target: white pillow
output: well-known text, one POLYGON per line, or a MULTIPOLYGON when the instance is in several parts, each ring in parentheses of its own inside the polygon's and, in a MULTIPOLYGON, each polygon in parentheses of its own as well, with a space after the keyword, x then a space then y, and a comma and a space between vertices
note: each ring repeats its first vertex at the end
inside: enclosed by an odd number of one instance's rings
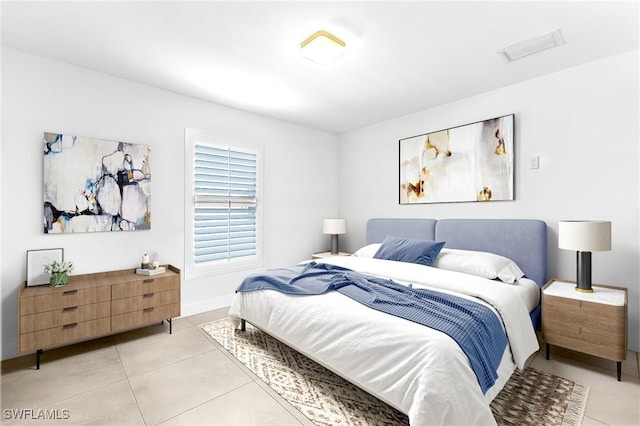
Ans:
POLYGON ((512 283, 520 279, 524 274, 517 264, 510 259, 496 254, 485 252, 443 248, 438 256, 432 266, 434 267, 466 273, 490 279, 498 278, 505 283, 512 283))
POLYGON ((354 253, 353 252, 352 256, 369 258, 373 258, 376 252, 377 252, 381 245, 381 243, 373 243, 375 244, 370 244, 363 247, 358 250, 354 253))

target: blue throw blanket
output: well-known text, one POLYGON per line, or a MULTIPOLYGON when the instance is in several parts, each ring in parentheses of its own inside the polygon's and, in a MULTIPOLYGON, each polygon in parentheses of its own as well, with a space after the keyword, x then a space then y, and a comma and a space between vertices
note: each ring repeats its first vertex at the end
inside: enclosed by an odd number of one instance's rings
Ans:
POLYGON ((497 377, 497 370, 507 343, 507 338, 502 328, 500 320, 489 308, 464 298, 425 289, 416 289, 397 284, 392 281, 363 275, 338 266, 311 262, 307 265, 273 270, 267 273, 251 275, 244 280, 237 290, 242 292, 269 289, 288 294, 303 295, 316 295, 331 291, 337 291, 373 309, 418 323, 445 333, 455 340, 468 357, 484 394, 494 384, 497 377))

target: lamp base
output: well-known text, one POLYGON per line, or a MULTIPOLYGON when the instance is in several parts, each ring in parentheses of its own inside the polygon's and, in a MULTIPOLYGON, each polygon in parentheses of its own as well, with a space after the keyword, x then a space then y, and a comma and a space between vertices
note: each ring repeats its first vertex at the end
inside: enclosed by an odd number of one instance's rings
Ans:
POLYGON ((591 275, 591 252, 587 251, 578 251, 576 263, 577 267, 577 285, 574 290, 585 293, 593 293, 591 275))
POLYGON ((338 235, 336 234, 332 234, 331 237, 331 253, 332 255, 336 255, 339 254, 338 245, 338 235))

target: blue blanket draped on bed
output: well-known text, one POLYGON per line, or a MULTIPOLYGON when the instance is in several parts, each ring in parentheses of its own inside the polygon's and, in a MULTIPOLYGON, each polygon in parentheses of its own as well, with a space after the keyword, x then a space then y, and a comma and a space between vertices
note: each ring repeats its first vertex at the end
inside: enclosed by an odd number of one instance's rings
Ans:
POLYGON ((273 270, 267 273, 251 275, 244 280, 237 290, 242 292, 269 289, 289 294, 300 295, 316 295, 331 291, 337 291, 373 309, 383 312, 441 331, 454 339, 466 354, 477 377, 483 394, 494 384, 497 377, 497 370, 507 343, 507 338, 502 328, 500 320, 489 308, 464 298, 426 289, 417 289, 397 284, 390 280, 363 275, 338 266, 311 262, 307 265, 273 270))

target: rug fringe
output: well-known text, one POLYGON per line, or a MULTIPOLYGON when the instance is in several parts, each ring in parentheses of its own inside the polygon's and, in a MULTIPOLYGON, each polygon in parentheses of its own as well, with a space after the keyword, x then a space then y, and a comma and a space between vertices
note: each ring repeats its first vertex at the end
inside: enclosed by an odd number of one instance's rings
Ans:
POLYGON ((569 426, 580 425, 583 420, 590 390, 590 388, 579 384, 574 384, 574 386, 566 410, 562 423, 563 426, 569 426))

